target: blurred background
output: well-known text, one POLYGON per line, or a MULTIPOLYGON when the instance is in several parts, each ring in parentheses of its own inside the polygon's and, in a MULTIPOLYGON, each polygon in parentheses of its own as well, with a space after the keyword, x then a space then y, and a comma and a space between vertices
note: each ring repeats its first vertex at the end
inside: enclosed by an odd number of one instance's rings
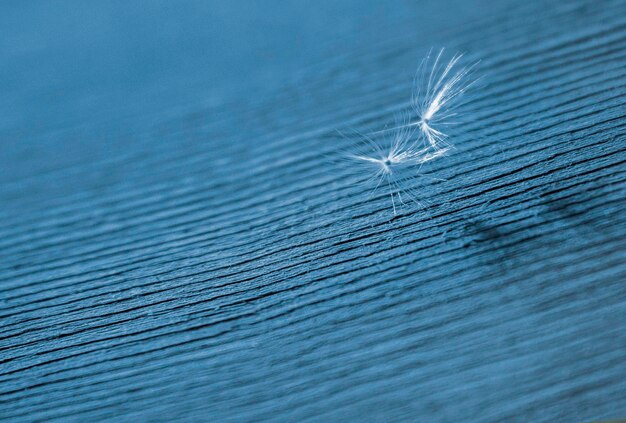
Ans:
POLYGON ((443 29, 506 7, 503 1, 491 6, 487 3, 451 1, 443 8, 430 1, 397 1, 391 7, 382 2, 349 0, 311 2, 302 0, 273 2, 237 0, 225 2, 186 0, 174 3, 167 1, 109 1, 105 2, 70 0, 40 1, 8 1, 3 3, 0 19, 2 96, 0 106, 2 130, 38 130, 78 124, 86 120, 100 120, 160 111, 165 107, 188 107, 192 104, 211 104, 242 96, 252 87, 267 86, 272 90, 278 89, 305 68, 333 55, 362 50, 390 37, 402 36, 407 30, 422 34, 443 29))
MULTIPOLYGON (((267 95, 300 86, 310 76, 305 70, 346 54, 366 54, 378 44, 404 36, 419 41, 424 50, 451 28, 506 8, 505 3, 449 1, 444 8, 431 1, 396 1, 392 6, 376 1, 254 1, 238 0, 226 2, 186 0, 174 3, 167 1, 17 1, 9 0, 3 3, 0 15, 0 89, 0 129, 3 139, 1 180, 8 182, 23 176, 117 153, 109 134, 115 130, 128 133, 135 128, 145 129, 136 119, 165 114, 181 116, 187 113, 218 109, 227 102, 254 102, 267 95), (60 130, 67 134, 63 139, 51 140, 60 130), (88 135, 80 132, 90 127, 88 135)), ((419 59, 415 57, 401 72, 410 76, 419 59)), ((136 139, 126 138, 124 143, 137 143, 136 139)))

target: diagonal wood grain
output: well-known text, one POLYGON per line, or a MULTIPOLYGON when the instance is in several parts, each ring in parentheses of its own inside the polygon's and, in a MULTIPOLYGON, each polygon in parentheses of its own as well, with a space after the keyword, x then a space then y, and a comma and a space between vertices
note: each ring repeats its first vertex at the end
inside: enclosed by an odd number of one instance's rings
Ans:
POLYGON ((434 22, 416 28, 413 15, 402 18, 369 48, 329 56, 289 77, 210 106, 193 105, 185 112, 169 109, 84 126, 47 129, 24 136, 20 148, 40 148, 16 178, 12 172, 17 157, 3 156, 0 235, 0 418, 5 421, 346 421, 583 421, 626 416, 626 200, 626 3, 608 1, 513 4, 433 30, 434 22), (418 185, 424 208, 403 207, 394 218, 387 194, 371 195, 347 170, 325 160, 349 143, 335 129, 378 130, 409 104, 413 69, 431 45, 467 51, 469 60, 481 59, 482 84, 463 108, 464 123, 452 128, 453 154, 429 164, 425 170, 443 180, 418 185), (56 151, 65 147, 78 152, 71 160, 56 151))

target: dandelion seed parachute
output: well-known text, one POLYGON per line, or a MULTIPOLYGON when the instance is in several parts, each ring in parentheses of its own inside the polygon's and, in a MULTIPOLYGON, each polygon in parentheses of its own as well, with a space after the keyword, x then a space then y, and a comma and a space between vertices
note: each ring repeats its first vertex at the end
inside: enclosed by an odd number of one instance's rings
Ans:
POLYGON ((395 216, 397 212, 396 201, 404 205, 403 195, 421 206, 413 181, 418 177, 427 177, 420 172, 423 164, 443 156, 451 148, 447 141, 448 136, 440 127, 453 123, 449 119, 456 115, 456 108, 460 105, 459 97, 478 80, 469 78, 477 63, 465 67, 459 66, 462 56, 456 53, 446 65, 442 61, 444 50, 442 48, 431 63, 432 50, 421 62, 415 76, 412 97, 412 111, 397 119, 396 126, 366 135, 357 132, 360 142, 349 151, 344 153, 343 158, 350 162, 350 169, 358 175, 366 178, 364 182, 374 185, 370 197, 382 187, 388 191, 395 216))
POLYGON ((417 126, 433 148, 437 149, 447 144, 446 140, 449 136, 440 129, 435 128, 452 123, 448 120, 456 115, 455 110, 459 104, 459 97, 478 81, 470 78, 471 74, 478 62, 464 67, 458 64, 464 55, 456 53, 447 64, 443 64, 444 49, 440 49, 431 66, 432 51, 422 60, 415 75, 412 99, 412 104, 417 117, 410 125, 417 126))
POLYGON ((420 174, 421 165, 437 158, 446 153, 447 148, 442 148, 435 151, 430 146, 425 144, 415 128, 408 124, 406 117, 393 131, 378 137, 357 133, 360 141, 348 151, 344 152, 343 157, 348 163, 352 172, 361 177, 363 183, 371 185, 370 199, 378 190, 385 190, 391 201, 394 215, 397 215, 397 205, 406 205, 405 200, 410 200, 421 207, 422 203, 419 199, 419 195, 414 188, 417 178, 427 176, 420 174))

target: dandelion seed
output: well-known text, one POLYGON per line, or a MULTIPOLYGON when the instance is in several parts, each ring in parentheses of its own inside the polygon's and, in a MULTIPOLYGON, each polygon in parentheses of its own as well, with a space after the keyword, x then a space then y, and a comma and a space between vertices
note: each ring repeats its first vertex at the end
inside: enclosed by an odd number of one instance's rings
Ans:
POLYGON ((415 75, 412 104, 417 116, 417 120, 409 124, 413 126, 417 126, 432 148, 439 149, 442 145, 446 145, 447 134, 441 130, 434 128, 453 123, 448 120, 456 115, 455 110, 459 105, 458 98, 478 80, 470 80, 469 76, 478 62, 466 67, 457 66, 463 54, 455 54, 447 65, 442 64, 443 49, 441 49, 435 58, 434 63, 430 66, 432 51, 421 62, 415 75))
POLYGON ((385 189, 390 198, 394 215, 397 215, 397 205, 406 205, 404 200, 408 199, 420 206, 423 205, 413 187, 415 178, 429 176, 419 172, 422 165, 445 154, 447 147, 434 150, 428 145, 424 145, 422 139, 415 133, 416 129, 404 121, 391 134, 386 136, 379 142, 370 136, 358 133, 361 142, 351 151, 342 156, 350 161, 351 169, 366 177, 365 182, 373 185, 370 198, 380 189, 385 189))
POLYGON ((359 171, 361 176, 367 176, 366 181, 374 184, 370 197, 381 187, 387 189, 392 205, 394 215, 397 214, 396 202, 404 205, 403 195, 421 206, 412 181, 417 177, 430 177, 421 172, 422 165, 446 154, 451 147, 447 142, 448 136, 440 127, 451 124, 450 118, 457 115, 455 111, 460 104, 458 98, 478 81, 469 78, 477 63, 465 67, 459 66, 462 56, 456 53, 447 64, 443 64, 442 57, 445 49, 441 49, 430 66, 432 50, 421 62, 416 73, 412 98, 412 111, 409 115, 418 115, 412 119, 405 116, 399 125, 366 135, 357 133, 361 142, 350 152, 345 153, 342 157, 350 160, 350 169, 359 171), (375 139, 381 134, 387 134, 380 143, 375 139))

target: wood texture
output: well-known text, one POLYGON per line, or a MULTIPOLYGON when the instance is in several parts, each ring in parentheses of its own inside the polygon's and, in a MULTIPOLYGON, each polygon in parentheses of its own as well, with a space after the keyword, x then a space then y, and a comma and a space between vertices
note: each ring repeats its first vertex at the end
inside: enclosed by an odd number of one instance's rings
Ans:
MULTIPOLYGON (((257 85, 215 104, 163 109, 117 120, 97 119, 73 126, 5 133, 7 149, 1 159, 0 286, 0 418, 5 421, 502 421, 567 422, 626 417, 626 135, 626 3, 620 1, 510 3, 496 6, 475 2, 485 13, 440 26, 405 15, 365 49, 335 53, 287 78, 257 85), (463 124, 452 128, 453 154, 431 163, 425 171, 446 181, 425 181, 418 188, 425 207, 402 207, 394 218, 388 197, 355 182, 348 170, 326 160, 348 143, 335 129, 379 130, 409 103, 413 69, 431 46, 466 51, 468 61, 481 59, 482 82, 462 109, 463 124)), ((446 4, 428 6, 446 12, 446 4)))

